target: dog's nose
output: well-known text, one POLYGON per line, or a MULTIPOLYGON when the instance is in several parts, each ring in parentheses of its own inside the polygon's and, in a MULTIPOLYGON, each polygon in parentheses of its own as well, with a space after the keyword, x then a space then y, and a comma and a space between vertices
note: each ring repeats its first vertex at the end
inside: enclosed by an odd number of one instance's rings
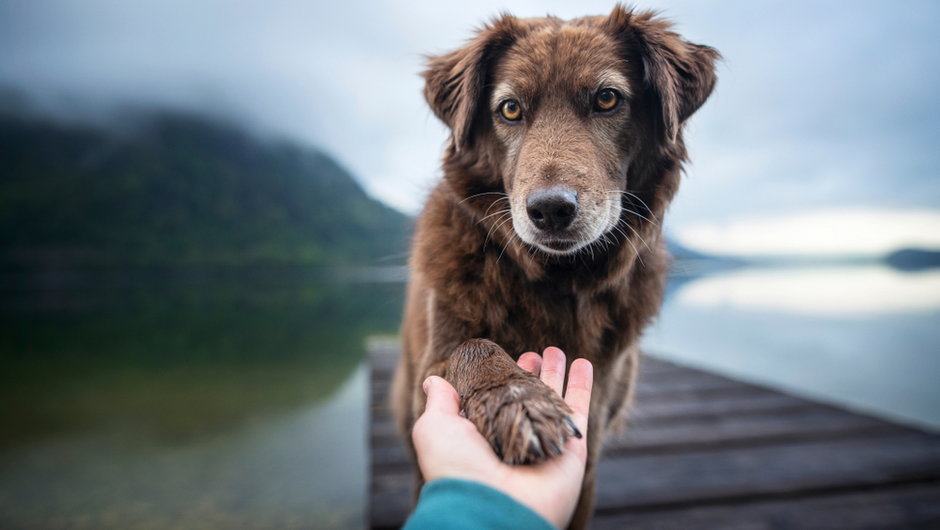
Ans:
POLYGON ((568 227, 573 221, 577 212, 577 193, 567 188, 552 188, 548 189, 537 190, 529 194, 526 200, 526 207, 529 218, 538 229, 549 231, 560 231, 568 227))

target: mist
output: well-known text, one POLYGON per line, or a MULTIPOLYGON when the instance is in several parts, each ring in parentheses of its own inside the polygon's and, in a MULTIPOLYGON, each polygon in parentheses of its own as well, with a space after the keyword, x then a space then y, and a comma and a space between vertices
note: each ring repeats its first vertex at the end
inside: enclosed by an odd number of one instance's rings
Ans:
MULTIPOLYGON (((0 5, 0 85, 19 92, 49 113, 89 119, 125 106, 171 108, 223 116, 260 133, 280 136, 325 149, 350 168, 370 194, 405 212, 416 213, 439 173, 438 163, 448 132, 431 114, 421 96, 424 56, 454 49, 473 35, 474 28, 504 10, 520 16, 555 14, 563 18, 610 12, 610 2, 482 2, 471 5, 444 5, 429 1, 372 3, 369 7, 290 0, 267 2, 181 1, 141 2, 52 0, 45 2, 5 2, 0 5)), ((779 216, 847 207, 891 210, 940 208, 940 182, 935 147, 940 141, 940 80, 939 5, 930 1, 906 2, 886 10, 881 3, 793 2, 726 2, 719 5, 680 1, 644 3, 638 7, 661 9, 687 39, 716 47, 723 55, 716 92, 686 126, 692 160, 683 187, 667 218, 668 229, 682 230, 704 222, 732 223, 753 215, 779 216)))

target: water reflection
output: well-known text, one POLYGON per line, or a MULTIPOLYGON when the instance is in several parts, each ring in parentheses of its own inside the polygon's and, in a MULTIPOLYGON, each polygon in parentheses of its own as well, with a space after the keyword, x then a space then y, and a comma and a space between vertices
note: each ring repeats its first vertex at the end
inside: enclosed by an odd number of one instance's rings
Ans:
POLYGON ((365 449, 366 379, 364 368, 356 371, 332 398, 321 404, 308 404, 292 410, 260 416, 233 429, 184 442, 166 443, 117 428, 100 429, 53 439, 5 452, 2 480, 4 518, 10 526, 116 528, 142 527, 155 528, 351 528, 362 527, 366 470, 365 449))
POLYGON ((6 287, 0 310, 0 343, 5 369, 0 376, 0 407, 4 419, 0 433, 0 520, 2 527, 301 527, 344 528, 361 526, 365 498, 366 380, 361 362, 367 336, 394 333, 398 327, 403 285, 344 284, 292 279, 273 281, 159 282, 147 285, 97 285, 55 290, 6 287))
POLYGON ((901 273, 881 266, 808 269, 743 269, 719 275, 695 279, 676 286, 663 308, 659 321, 643 340, 647 350, 692 365, 699 366, 914 424, 940 429, 940 340, 940 272, 901 273))
POLYGON ((678 294, 678 303, 706 308, 728 308, 738 310, 755 309, 833 317, 858 317, 936 311, 940 306, 940 271, 933 270, 917 273, 906 273, 883 266, 836 267, 820 269, 776 269, 740 270, 734 273, 700 279, 683 287, 678 294))
MULTIPOLYGON (((360 528, 365 507, 367 383, 361 357, 367 336, 394 333, 398 327, 404 285, 383 274, 372 279, 378 283, 345 283, 278 273, 216 281, 200 274, 183 281, 71 281, 38 288, 14 281, 0 282, 0 412, 0 527, 187 527, 210 528, 255 527, 360 528)), ((937 271, 907 274, 876 267, 746 270, 672 282, 660 320, 644 339, 646 349, 680 361, 906 421, 940 429, 940 291, 937 271)))

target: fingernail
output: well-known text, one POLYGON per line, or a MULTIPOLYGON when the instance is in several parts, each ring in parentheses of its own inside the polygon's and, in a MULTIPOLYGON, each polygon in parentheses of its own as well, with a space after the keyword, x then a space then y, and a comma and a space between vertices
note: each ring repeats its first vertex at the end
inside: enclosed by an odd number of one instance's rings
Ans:
POLYGON ((431 377, 427 377, 424 381, 422 385, 422 388, 425 394, 427 394, 429 390, 429 388, 431 384, 431 377))

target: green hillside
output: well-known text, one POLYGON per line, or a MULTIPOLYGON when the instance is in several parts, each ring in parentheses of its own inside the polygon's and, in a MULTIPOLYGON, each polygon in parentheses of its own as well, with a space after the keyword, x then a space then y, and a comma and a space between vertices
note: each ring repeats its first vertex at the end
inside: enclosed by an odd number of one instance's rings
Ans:
POLYGON ((6 110, 0 112, 0 261, 5 267, 220 266, 301 264, 329 266, 383 262, 390 257, 401 261, 411 223, 407 217, 368 196, 346 171, 323 153, 281 141, 261 140, 221 121, 175 113, 156 113, 131 120, 131 124, 120 128, 67 123, 6 110))

